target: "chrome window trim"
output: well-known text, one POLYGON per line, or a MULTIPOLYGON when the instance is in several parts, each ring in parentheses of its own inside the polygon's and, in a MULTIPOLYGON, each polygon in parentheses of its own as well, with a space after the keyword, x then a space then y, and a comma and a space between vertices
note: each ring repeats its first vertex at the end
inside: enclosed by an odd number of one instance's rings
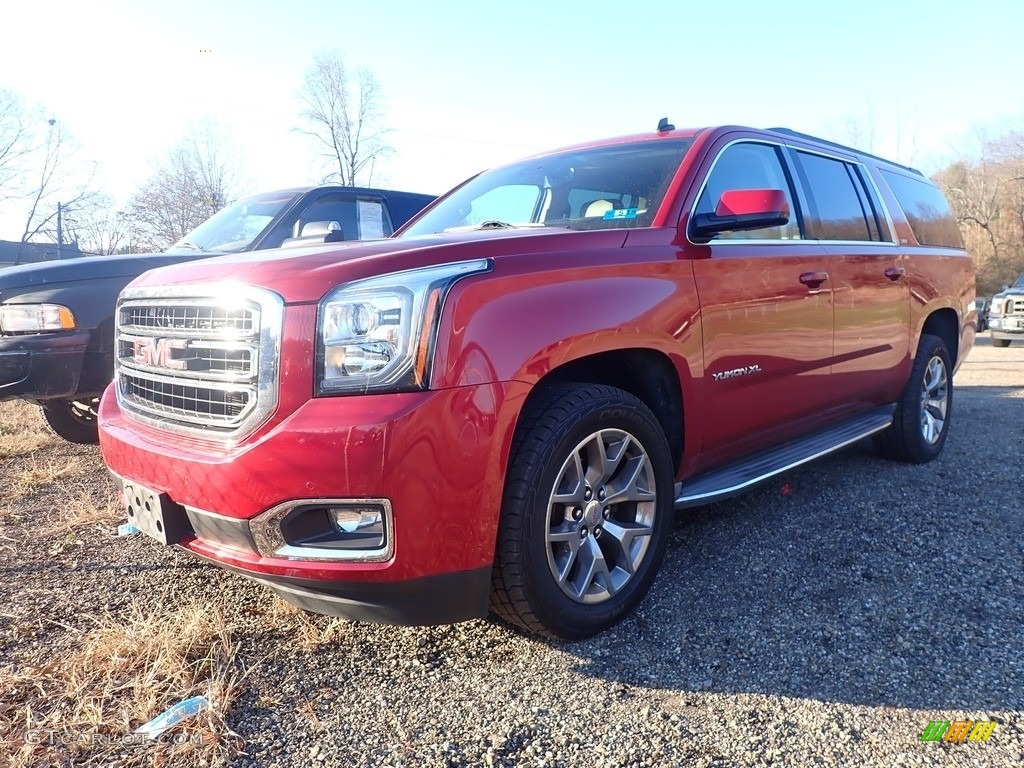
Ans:
POLYGON ((886 219, 891 239, 890 240, 846 241, 820 239, 819 242, 837 243, 874 243, 886 245, 898 245, 894 224, 887 206, 873 177, 867 165, 856 159, 825 151, 797 146, 788 143, 784 145, 795 152, 803 152, 809 154, 814 154, 829 159, 843 162, 860 168, 863 176, 871 185, 875 195, 875 199, 886 219))
MULTIPOLYGON (((273 413, 278 405, 281 347, 285 303, 281 296, 269 290, 236 283, 211 283, 127 288, 119 296, 115 313, 114 378, 118 406, 127 417, 147 426, 163 431, 199 437, 229 445, 233 445, 260 427, 273 413), (255 389, 254 404, 243 417, 227 423, 225 428, 215 425, 205 427, 189 423, 187 417, 174 420, 153 417, 153 409, 143 409, 126 401, 122 394, 120 347, 121 337, 120 323, 122 307, 133 304, 164 305, 172 306, 184 301, 201 306, 219 306, 250 303, 260 308, 260 324, 258 329, 234 337, 228 336, 213 341, 240 342, 246 339, 258 340, 256 364, 252 383, 233 383, 220 377, 204 379, 185 376, 154 375, 142 366, 125 366, 125 373, 136 371, 152 378, 191 387, 202 386, 212 389, 235 390, 250 387, 255 389)), ((194 333, 182 333, 185 338, 201 337, 194 333)), ((127 335, 139 336, 136 325, 127 335)))
POLYGON ((371 562, 385 562, 394 556, 394 527, 392 506, 390 500, 382 498, 312 498, 290 500, 279 504, 251 519, 249 528, 258 551, 263 557, 302 561, 371 562), (370 550, 344 550, 333 548, 302 547, 290 545, 286 542, 281 531, 281 522, 294 508, 352 504, 379 505, 384 509, 384 547, 370 550))
MULTIPOLYGON (((687 243, 695 246, 752 245, 767 245, 771 244, 788 245, 797 244, 872 245, 898 247, 898 240, 891 215, 869 168, 861 161, 835 153, 815 149, 811 149, 793 144, 760 137, 746 137, 730 141, 718 151, 702 181, 689 211, 686 232, 687 243), (723 153, 733 146, 741 143, 766 145, 777 148, 789 149, 795 152, 806 152, 860 167, 871 184, 875 194, 875 199, 886 219, 891 240, 834 240, 818 238, 783 239, 735 239, 713 240, 706 242, 696 242, 691 237, 689 223, 693 218, 696 208, 705 190, 707 183, 723 153)), ((795 204, 799 206, 799 199, 794 199, 795 204)))

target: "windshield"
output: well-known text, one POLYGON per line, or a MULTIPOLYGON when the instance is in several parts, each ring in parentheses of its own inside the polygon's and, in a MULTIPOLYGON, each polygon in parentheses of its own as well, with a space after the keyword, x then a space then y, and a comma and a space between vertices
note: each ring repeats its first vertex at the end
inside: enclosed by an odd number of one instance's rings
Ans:
POLYGON ((1014 285, 1015 288, 1024 288, 1024 275, 1020 275, 1022 276, 1018 279, 1014 285))
POLYGON ((662 201, 666 190, 692 140, 646 140, 631 144, 576 150, 530 159, 482 173, 451 193, 402 234, 406 237, 463 229, 488 229, 547 226, 579 230, 649 226, 662 201))
POLYGON ((226 252, 244 251, 281 211, 303 193, 301 192, 277 192, 261 194, 241 200, 221 210, 175 244, 172 248, 226 252))

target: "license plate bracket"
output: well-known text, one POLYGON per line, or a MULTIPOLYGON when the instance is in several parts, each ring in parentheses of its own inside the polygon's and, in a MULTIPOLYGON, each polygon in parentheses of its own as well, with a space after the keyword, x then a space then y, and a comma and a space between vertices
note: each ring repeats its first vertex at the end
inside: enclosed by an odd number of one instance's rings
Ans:
POLYGON ((159 493, 137 483, 125 481, 123 487, 129 522, 145 534, 166 545, 176 544, 195 534, 183 506, 173 503, 166 493, 159 493))

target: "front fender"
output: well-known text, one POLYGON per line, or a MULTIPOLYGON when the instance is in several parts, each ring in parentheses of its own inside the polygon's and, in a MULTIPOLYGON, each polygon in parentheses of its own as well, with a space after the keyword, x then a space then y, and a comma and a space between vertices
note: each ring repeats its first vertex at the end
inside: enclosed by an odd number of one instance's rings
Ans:
POLYGON ((606 265, 517 274, 498 265, 493 273, 456 284, 446 303, 439 331, 431 386, 441 388, 517 380, 532 386, 554 369, 579 358, 610 351, 641 348, 662 352, 674 362, 683 383, 703 375, 699 328, 699 307, 690 264, 676 261, 642 265, 630 264, 606 265))

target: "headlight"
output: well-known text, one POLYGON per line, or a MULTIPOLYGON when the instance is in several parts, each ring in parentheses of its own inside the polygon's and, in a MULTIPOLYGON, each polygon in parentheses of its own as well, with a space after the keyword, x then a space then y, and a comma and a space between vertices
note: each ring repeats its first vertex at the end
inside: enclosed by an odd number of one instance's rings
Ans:
POLYGON ((436 325, 446 292, 461 277, 490 270, 490 261, 481 259, 389 274, 343 285, 328 294, 320 303, 317 360, 318 394, 348 394, 383 390, 390 391, 420 389, 427 387, 429 362, 432 355, 436 325))
POLYGON ((988 312, 990 316, 995 315, 1002 315, 1002 302, 993 302, 989 307, 988 312))
POLYGON ((0 306, 0 331, 7 333, 27 333, 62 330, 70 330, 75 328, 75 320, 71 311, 66 307, 54 304, 29 304, 17 305, 13 304, 0 306))

